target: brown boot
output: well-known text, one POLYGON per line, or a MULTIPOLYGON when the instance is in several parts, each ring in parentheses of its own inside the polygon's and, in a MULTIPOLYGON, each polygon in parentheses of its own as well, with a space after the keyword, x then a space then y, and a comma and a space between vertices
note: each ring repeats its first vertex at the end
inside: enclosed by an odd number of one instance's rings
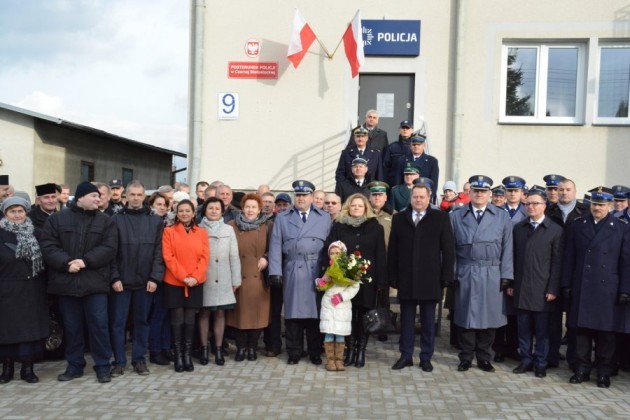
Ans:
POLYGON ((337 370, 335 362, 335 343, 333 342, 324 342, 324 345, 326 357, 326 363, 325 367, 327 371, 337 371, 337 370))
POLYGON ((335 342, 335 360, 336 370, 339 371, 345 371, 346 369, 344 365, 344 361, 343 357, 345 348, 345 343, 343 342, 335 342))

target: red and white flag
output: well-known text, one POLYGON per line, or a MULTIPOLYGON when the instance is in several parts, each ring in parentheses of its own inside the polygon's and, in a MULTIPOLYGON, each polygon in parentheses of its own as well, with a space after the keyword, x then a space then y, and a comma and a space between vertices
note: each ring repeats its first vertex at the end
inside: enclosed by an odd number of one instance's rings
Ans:
POLYGON ((362 28, 359 9, 355 15, 343 36, 343 40, 345 53, 350 65, 352 74, 352 79, 358 75, 360 67, 364 65, 365 60, 364 55, 362 35, 362 28))
POLYGON ((294 68, 297 68, 310 47, 316 38, 315 34, 298 10, 296 8, 293 25, 292 32, 287 54, 288 58, 293 64, 294 68))

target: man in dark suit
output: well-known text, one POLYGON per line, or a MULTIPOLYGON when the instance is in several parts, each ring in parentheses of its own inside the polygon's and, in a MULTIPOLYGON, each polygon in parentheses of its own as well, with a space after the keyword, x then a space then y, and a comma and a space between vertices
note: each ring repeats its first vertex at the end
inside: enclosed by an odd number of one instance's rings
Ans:
POLYGON ((570 379, 570 383, 575 384, 589 381, 592 364, 593 340, 595 344, 595 355, 598 387, 607 389, 610 385, 610 377, 614 370, 615 332, 625 332, 625 309, 621 304, 629 303, 630 297, 630 230, 627 222, 616 218, 610 213, 613 195, 600 186, 591 196, 590 214, 576 221, 569 227, 563 263, 562 291, 566 298, 571 300, 568 315, 568 326, 576 328, 577 344, 577 361, 575 373, 570 379))
MULTIPOLYGON (((364 123, 359 126, 354 128, 353 131, 362 127, 368 131, 368 141, 367 143, 368 147, 381 151, 382 156, 384 154, 389 144, 387 132, 378 127, 379 115, 377 110, 372 109, 367 111, 364 123)), ((352 147, 353 143, 353 137, 351 136, 346 147, 352 147)))
POLYGON ((344 203, 347 198, 353 194, 357 193, 361 193, 367 197, 369 197, 370 189, 369 191, 368 184, 373 180, 372 175, 369 171, 368 163, 364 158, 358 157, 353 160, 351 166, 351 175, 336 184, 335 193, 341 198, 341 202, 344 203))
POLYGON ((391 369, 398 370, 413 364, 412 358, 415 338, 415 322, 416 306, 420 307, 421 336, 420 341, 420 368, 427 373, 434 369, 431 363, 435 342, 435 310, 437 303, 441 298, 444 286, 454 282, 455 241, 448 213, 430 208, 431 190, 425 185, 415 185, 412 189, 410 205, 406 210, 393 216, 391 232, 388 249, 388 275, 391 287, 398 289, 401 311, 401 335, 399 345, 401 356, 391 369))
POLYGON ((335 175, 335 181, 338 183, 352 176, 352 163, 356 158, 360 158, 364 159, 373 180, 383 180, 382 165, 382 155, 380 151, 367 145, 368 131, 364 127, 360 127, 354 130, 354 144, 342 151, 339 160, 335 175))
MULTIPOLYGON (((552 220, 564 228, 566 238, 567 229, 575 219, 589 215, 589 206, 576 200, 576 185, 571 179, 565 178, 558 183, 558 202, 547 207, 545 213, 552 220)), ((564 302, 564 298, 560 295, 557 300, 556 306, 553 310, 550 317, 549 336, 548 368, 557 368, 561 359, 560 349, 562 341, 562 334, 563 312, 566 312, 568 308, 568 302, 564 302)), ((567 326, 567 345, 566 358, 570 368, 574 367, 576 360, 575 348, 576 344, 575 331, 567 326)))
POLYGON ((535 186, 530 189, 525 205, 528 218, 516 224, 513 231, 514 245, 514 280, 507 290, 508 296, 513 296, 516 312, 521 363, 512 371, 518 374, 524 373, 533 369, 536 377, 542 378, 546 376, 547 355, 549 347, 549 338, 548 334, 549 316, 559 292, 563 245, 563 229, 549 218, 545 217, 546 195, 543 187, 535 186), (535 349, 532 355, 533 335, 535 334, 535 349))

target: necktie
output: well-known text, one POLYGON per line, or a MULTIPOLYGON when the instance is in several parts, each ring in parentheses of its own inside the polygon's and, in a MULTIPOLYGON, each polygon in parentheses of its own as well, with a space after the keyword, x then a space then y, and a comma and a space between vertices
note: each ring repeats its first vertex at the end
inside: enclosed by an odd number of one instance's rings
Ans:
POLYGON ((357 181, 357 184, 360 188, 362 186, 362 182, 361 181, 357 181))
POLYGON ((414 225, 417 225, 422 218, 423 218, 423 214, 421 213, 417 213, 416 211, 414 218, 414 225))
POLYGON ((476 218, 477 223, 479 224, 483 215, 483 211, 481 210, 476 210, 477 215, 476 218))
POLYGON ((306 212, 301 212, 301 217, 303 222, 306 223, 307 219, 306 212))
POLYGON ((534 229, 535 231, 538 225, 538 222, 533 221, 531 222, 530 222, 534 229))
POLYGON ((513 218, 516 213, 517 210, 515 209, 509 208, 508 211, 510 218, 513 218))

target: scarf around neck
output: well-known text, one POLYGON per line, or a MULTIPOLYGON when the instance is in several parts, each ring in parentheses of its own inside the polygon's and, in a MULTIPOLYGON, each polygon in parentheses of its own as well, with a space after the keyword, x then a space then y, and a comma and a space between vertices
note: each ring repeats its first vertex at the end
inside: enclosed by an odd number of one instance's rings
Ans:
POLYGON ((16 259, 26 260, 31 262, 33 276, 37 275, 44 268, 41 250, 38 242, 34 235, 34 227, 30 219, 27 218, 24 223, 19 224, 12 222, 5 218, 0 221, 0 228, 1 228, 16 235, 17 241, 17 246, 15 252, 16 259))
POLYGON ((206 228, 208 229, 211 234, 216 235, 218 232, 220 228, 224 223, 223 217, 216 221, 211 221, 205 217, 203 217, 201 224, 206 228))
POLYGON ((364 223, 367 219, 367 217, 366 216, 354 217, 348 215, 344 215, 339 221, 341 223, 349 225, 355 227, 357 227, 364 223))
POLYGON ((248 231, 255 230, 259 229, 261 225, 267 221, 270 215, 265 215, 261 213, 257 218, 251 221, 246 220, 243 213, 239 213, 237 217, 234 220, 238 228, 242 231, 248 231))

